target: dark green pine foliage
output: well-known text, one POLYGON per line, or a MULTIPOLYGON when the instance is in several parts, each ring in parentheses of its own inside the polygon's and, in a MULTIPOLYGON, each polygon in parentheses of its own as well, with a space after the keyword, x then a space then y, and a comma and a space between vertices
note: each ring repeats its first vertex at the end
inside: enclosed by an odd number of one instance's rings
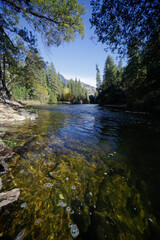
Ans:
POLYGON ((100 72, 97 64, 96 66, 96 86, 98 94, 101 92, 101 81, 100 72))
POLYGON ((54 64, 51 62, 50 66, 48 66, 47 71, 47 83, 49 95, 49 101, 51 102, 55 102, 57 101, 58 91, 58 76, 55 69, 54 64))
POLYGON ((114 104, 121 103, 125 100, 124 99, 122 87, 122 69, 116 66, 113 59, 109 54, 106 60, 104 70, 103 81, 101 87, 100 86, 101 91, 98 96, 97 99, 98 102, 102 104, 114 104))
POLYGON ((77 77, 74 82, 72 79, 66 82, 64 89, 64 99, 69 101, 74 104, 90 103, 89 102, 88 90, 83 87, 80 80, 77 81, 77 77))
POLYGON ((61 82, 60 73, 58 73, 57 76, 57 99, 59 102, 62 98, 63 88, 63 83, 61 82))

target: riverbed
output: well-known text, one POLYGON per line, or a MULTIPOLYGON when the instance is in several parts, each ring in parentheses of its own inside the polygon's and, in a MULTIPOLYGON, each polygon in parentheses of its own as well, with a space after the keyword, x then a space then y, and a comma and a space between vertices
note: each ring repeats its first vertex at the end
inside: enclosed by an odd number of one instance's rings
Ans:
POLYGON ((25 239, 48 240, 76 239, 121 240, 148 240, 160 239, 160 183, 160 121, 149 116, 108 109, 97 105, 50 105, 38 108, 39 120, 32 122, 28 121, 20 125, 13 125, 10 129, 10 133, 6 138, 7 143, 12 147, 23 147, 8 163, 10 172, 1 177, 2 191, 7 191, 17 187, 21 190, 18 200, 0 209, 0 239, 15 240, 25 239))

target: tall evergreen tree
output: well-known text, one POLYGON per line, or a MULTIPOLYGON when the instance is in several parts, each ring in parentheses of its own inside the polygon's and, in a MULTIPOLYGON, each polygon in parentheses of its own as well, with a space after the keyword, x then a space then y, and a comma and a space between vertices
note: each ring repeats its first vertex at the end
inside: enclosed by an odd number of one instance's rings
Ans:
POLYGON ((106 60, 104 69, 103 82, 103 88, 105 88, 105 89, 109 87, 113 86, 116 80, 116 64, 115 66, 114 61, 113 59, 109 54, 106 60))
POLYGON ((99 95, 101 84, 101 80, 100 73, 97 63, 96 66, 96 87, 99 95))

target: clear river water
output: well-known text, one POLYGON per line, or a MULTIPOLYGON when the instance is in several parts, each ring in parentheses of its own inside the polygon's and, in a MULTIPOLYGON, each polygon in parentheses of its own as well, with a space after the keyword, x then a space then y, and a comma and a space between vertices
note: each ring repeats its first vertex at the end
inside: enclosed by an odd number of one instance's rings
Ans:
POLYGON ((20 188, 20 195, 18 200, 0 209, 0 239, 13 240, 33 240, 68 240, 72 239, 87 240, 151 240, 160 239, 160 127, 160 121, 150 117, 121 111, 115 111, 96 105, 48 105, 38 109, 39 119, 35 122, 27 122, 18 126, 13 125, 6 139, 11 147, 19 147, 20 151, 8 162, 10 173, 1 176, 2 187, 1 192, 15 188, 20 188))

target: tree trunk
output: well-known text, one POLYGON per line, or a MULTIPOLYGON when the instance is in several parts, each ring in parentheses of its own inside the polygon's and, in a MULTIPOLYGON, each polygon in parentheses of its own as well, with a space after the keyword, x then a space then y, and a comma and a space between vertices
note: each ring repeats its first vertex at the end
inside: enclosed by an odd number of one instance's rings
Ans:
POLYGON ((3 89, 5 92, 7 97, 10 99, 11 97, 10 91, 8 89, 6 85, 5 77, 6 75, 6 56, 5 45, 3 48, 3 70, 2 85, 3 89))

